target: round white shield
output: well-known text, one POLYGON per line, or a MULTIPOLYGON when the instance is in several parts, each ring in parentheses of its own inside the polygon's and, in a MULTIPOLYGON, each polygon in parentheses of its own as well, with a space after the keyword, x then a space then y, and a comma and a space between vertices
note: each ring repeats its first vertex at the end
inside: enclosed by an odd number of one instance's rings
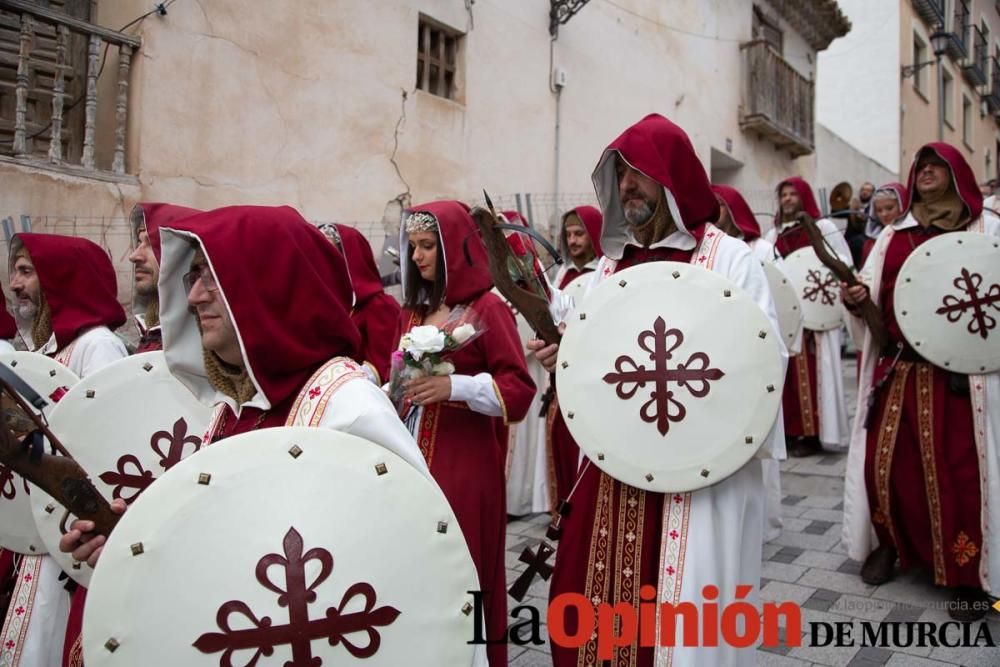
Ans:
POLYGON ((723 276, 697 266, 673 262, 655 262, 633 267, 602 280, 589 291, 585 305, 568 321, 556 367, 560 407, 570 431, 590 460, 612 477, 637 487, 656 492, 681 492, 709 486, 734 473, 752 457, 770 432, 779 411, 783 376, 779 341, 765 313, 749 295, 723 276))
POLYGON ((840 301, 839 282, 836 276, 820 261, 812 247, 799 248, 784 258, 785 267, 789 279, 796 291, 802 310, 804 328, 819 331, 825 331, 839 328, 843 321, 843 308, 840 301))
POLYGON ((909 255, 899 272, 894 291, 894 311, 903 335, 916 351, 933 364, 954 372, 970 374, 992 373, 1000 369, 1000 238, 972 232, 956 232, 941 235, 921 245, 909 255))
POLYGON ((385 448, 344 433, 319 428, 285 427, 260 430, 226 439, 182 461, 163 476, 125 514, 109 538, 90 584, 83 630, 84 656, 88 667, 143 665, 147 667, 310 664, 383 666, 416 665, 470 665, 477 612, 473 592, 478 589, 476 571, 461 530, 445 496, 433 482, 385 448))
MULTIPOLYGON (((83 379, 66 394, 50 418, 50 428, 88 475, 101 494, 109 500, 120 498, 130 504, 157 478, 182 459, 198 450, 211 416, 211 410, 202 404, 169 372, 163 353, 158 351, 135 355, 118 361, 83 379)), ((87 585, 93 570, 57 549, 63 526, 68 527, 74 517, 67 517, 65 509, 40 489, 32 488, 31 508, 38 529, 49 551, 68 575, 82 585, 87 585)))
MULTIPOLYGON (((46 553, 47 549, 33 520, 29 497, 35 489, 27 481, 0 464, 0 547, 17 553, 34 555, 46 553)), ((21 352, 0 353, 0 362, 7 365, 49 403, 41 412, 48 417, 58 402, 79 379, 72 371, 52 358, 37 353, 21 352)))
POLYGON ((761 264, 764 269, 775 305, 779 325, 783 341, 787 347, 792 344, 802 327, 803 319, 801 307, 796 290, 792 285, 789 279, 772 262, 762 261, 761 264))

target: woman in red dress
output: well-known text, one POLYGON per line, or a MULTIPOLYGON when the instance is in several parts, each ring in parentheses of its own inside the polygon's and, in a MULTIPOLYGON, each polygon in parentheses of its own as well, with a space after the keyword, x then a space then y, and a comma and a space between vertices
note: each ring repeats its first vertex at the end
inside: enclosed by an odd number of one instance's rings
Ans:
MULTIPOLYGON (((411 427, 432 474, 450 501, 477 567, 484 603, 487 637, 501 640, 506 634, 507 614, 504 551, 506 517, 505 488, 506 425, 524 419, 536 388, 529 374, 513 315, 503 300, 490 292, 492 287, 486 251, 466 206, 458 201, 444 201, 411 208, 404 213, 400 247, 410 249, 401 265, 404 301, 397 340, 417 326, 444 326, 456 308, 463 308, 462 320, 471 322, 483 333, 445 358, 454 365, 454 374, 415 379, 406 384, 405 395, 417 409, 411 427)), ((489 662, 495 667, 507 664, 505 642, 488 646, 489 662)))

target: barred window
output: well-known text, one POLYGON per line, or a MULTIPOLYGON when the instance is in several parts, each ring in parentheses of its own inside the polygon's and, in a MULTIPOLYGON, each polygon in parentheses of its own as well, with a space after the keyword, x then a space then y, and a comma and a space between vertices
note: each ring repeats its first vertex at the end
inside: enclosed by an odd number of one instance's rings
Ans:
POLYGON ((448 27, 422 15, 419 21, 416 85, 418 89, 449 99, 455 99, 462 33, 448 27))

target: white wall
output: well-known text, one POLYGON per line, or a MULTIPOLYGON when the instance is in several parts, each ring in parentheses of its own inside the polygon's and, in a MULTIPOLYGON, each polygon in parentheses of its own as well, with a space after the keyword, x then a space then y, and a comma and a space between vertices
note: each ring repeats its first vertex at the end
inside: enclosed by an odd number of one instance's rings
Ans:
POLYGON ((826 127, 821 124, 817 126, 816 140, 817 144, 817 164, 816 181, 813 185, 817 190, 823 188, 828 193, 838 182, 845 181, 850 182, 856 196, 860 184, 866 181, 872 182, 876 187, 889 182, 898 180, 896 173, 889 170, 883 165, 855 148, 826 127))
MULTIPOLYGON (((393 199, 408 189, 414 203, 442 197, 477 198, 485 186, 491 193, 592 193, 591 173, 605 146, 628 126, 650 112, 660 112, 685 128, 708 172, 713 150, 742 167, 728 173, 726 181, 745 189, 770 189, 788 174, 815 175, 815 156, 797 160, 738 127, 742 80, 740 43, 751 38, 752 0, 592 0, 561 29, 553 50, 554 65, 566 68, 570 79, 560 98, 559 183, 555 183, 556 96, 549 89, 550 47, 548 4, 539 0, 479 0, 467 7, 463 0, 413 0, 361 2, 354 0, 298 0, 294 3, 260 2, 250 12, 242 0, 174 4, 166 17, 150 16, 137 29, 144 45, 134 61, 129 103, 128 169, 137 176, 141 198, 208 208, 231 204, 290 204, 313 220, 378 221, 393 199), (418 18, 421 13, 465 32, 459 100, 452 102, 415 89, 418 18)), ((100 3, 98 22, 115 28, 149 9, 143 0, 111 0, 100 3)), ((789 30, 785 36, 796 66, 809 65, 804 41, 789 30)), ((47 191, 20 198, 59 208, 60 197, 47 191)), ((80 209, 22 212, 92 214, 80 209)), ((116 71, 113 53, 106 69, 116 71)))
POLYGON ((852 23, 852 29, 847 35, 836 40, 818 56, 816 99, 816 119, 847 142, 876 160, 894 174, 900 170, 900 66, 900 50, 900 4, 895 0, 838 0, 839 5, 852 23))

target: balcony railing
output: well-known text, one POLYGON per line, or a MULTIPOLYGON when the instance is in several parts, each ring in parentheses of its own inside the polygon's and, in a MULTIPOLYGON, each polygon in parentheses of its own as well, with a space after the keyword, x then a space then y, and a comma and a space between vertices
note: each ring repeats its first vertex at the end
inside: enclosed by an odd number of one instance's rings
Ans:
POLYGON ((968 55, 968 45, 966 41, 967 30, 970 23, 970 13, 968 0, 955 0, 955 9, 952 22, 948 36, 949 37, 946 48, 946 54, 959 61, 968 55))
POLYGON ((987 83, 989 60, 988 44, 984 35, 978 26, 972 26, 972 43, 969 55, 963 66, 963 73, 970 84, 974 87, 980 86, 987 83))
POLYGON ((989 87, 983 97, 987 104, 991 113, 995 114, 1000 111, 1000 61, 995 57, 991 57, 991 82, 989 87))
POLYGON ((54 165, 76 173, 121 175, 125 173, 125 144, 127 124, 129 77, 132 55, 141 44, 138 39, 23 0, 0 0, 0 156, 12 157, 19 162, 54 165), (98 103, 113 104, 113 142, 109 143, 110 165, 97 165, 98 103), (98 81, 106 54, 101 53, 111 47, 117 52, 117 71, 114 99, 98 99, 98 81))
POLYGON ((762 39, 740 45, 743 56, 742 99, 739 117, 740 127, 744 130, 756 132, 779 147, 786 149, 795 157, 810 154, 814 149, 814 83, 800 74, 762 39))
POLYGON ((945 0, 913 0, 913 4, 914 8, 920 17, 929 25, 935 25, 943 23, 945 14, 945 0))

